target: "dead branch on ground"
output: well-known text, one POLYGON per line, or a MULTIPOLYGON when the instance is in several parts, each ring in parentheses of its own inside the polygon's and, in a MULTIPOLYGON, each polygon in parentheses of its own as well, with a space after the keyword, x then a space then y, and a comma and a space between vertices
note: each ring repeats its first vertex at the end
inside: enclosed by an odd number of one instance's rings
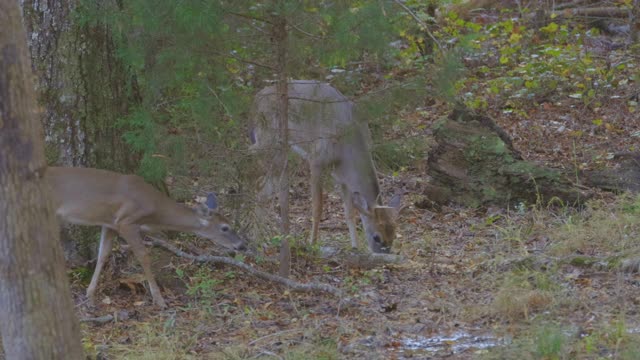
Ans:
POLYGON ((220 263, 230 265, 238 268, 256 277, 283 285, 290 289, 293 292, 321 292, 330 294, 340 298, 344 296, 341 290, 330 285, 315 282, 304 284, 272 274, 261 271, 241 262, 227 257, 206 255, 193 255, 185 252, 163 240, 152 238, 151 241, 154 246, 159 246, 171 252, 180 257, 186 258, 197 262, 206 263, 220 263))

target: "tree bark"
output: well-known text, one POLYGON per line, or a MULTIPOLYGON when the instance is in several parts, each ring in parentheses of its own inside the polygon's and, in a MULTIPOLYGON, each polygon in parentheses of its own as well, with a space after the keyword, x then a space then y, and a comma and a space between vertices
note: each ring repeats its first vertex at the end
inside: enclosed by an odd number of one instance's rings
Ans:
POLYGON ((124 172, 131 172, 135 167, 137 159, 122 139, 123 128, 116 127, 117 119, 127 113, 129 104, 136 101, 135 91, 126 91, 127 85, 132 82, 118 57, 110 29, 98 19, 98 14, 110 11, 118 5, 114 0, 81 3, 77 0, 53 1, 24 0, 22 5, 28 34, 31 57, 38 79, 38 98, 45 112, 44 119, 47 157, 49 162, 65 166, 99 167, 124 172), (78 20, 74 13, 81 4, 83 8, 84 22, 78 20))
POLYGON ((287 235, 290 229, 289 216, 288 194, 289 190, 288 167, 288 155, 289 151, 288 136, 288 98, 287 59, 287 39, 286 20, 283 14, 279 14, 275 19, 273 28, 276 51, 276 64, 278 79, 277 87, 278 101, 277 107, 278 111, 279 141, 279 147, 281 162, 280 189, 279 194, 279 202, 281 214, 282 228, 282 233, 287 235))
POLYGON ((0 9, 0 89, 0 327, 5 354, 8 359, 81 359, 83 355, 78 323, 73 312, 73 306, 55 219, 49 194, 42 177, 45 166, 42 128, 39 122, 34 90, 34 83, 27 51, 27 36, 22 24, 18 2, 13 0, 0 0, 0 9))
MULTIPOLYGON (((288 140, 288 121, 289 105, 287 66, 287 23, 284 14, 280 13, 276 18, 274 22, 274 37, 276 44, 276 65, 278 76, 277 90, 278 98, 278 115, 281 167, 279 201, 281 216, 281 230, 284 236, 280 249, 280 263, 279 272, 280 276, 287 278, 289 276, 291 261, 291 251, 289 242, 286 236, 290 233, 289 208, 289 195, 288 160, 289 147, 288 140)), ((281 2, 281 8, 285 8, 281 2)))

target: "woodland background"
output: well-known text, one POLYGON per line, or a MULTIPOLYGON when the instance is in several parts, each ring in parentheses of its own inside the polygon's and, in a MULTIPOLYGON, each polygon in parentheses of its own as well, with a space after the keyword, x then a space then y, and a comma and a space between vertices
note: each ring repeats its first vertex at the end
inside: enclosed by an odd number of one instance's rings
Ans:
MULTIPOLYGON (((273 219, 257 218, 253 210, 255 167, 249 152, 248 115, 253 94, 279 77, 326 80, 356 102, 372 131, 374 156, 384 190, 404 189, 407 194, 395 251, 407 259, 403 263, 367 268, 347 266, 338 253, 327 256, 324 250, 304 243, 309 224, 306 165, 292 157, 292 277, 297 280, 327 282, 348 292, 358 305, 346 307, 330 295, 296 294, 248 276, 232 267, 199 265, 154 249, 158 279, 172 298, 173 309, 162 313, 144 305, 145 292, 124 251, 114 255, 102 288, 103 302, 95 309, 82 304, 97 235, 94 229, 71 229, 65 242, 78 315, 86 320, 117 312, 121 320, 83 322, 83 342, 87 353, 96 358, 227 358, 488 358, 585 359, 639 357, 638 268, 640 198, 633 192, 639 190, 639 5, 637 0, 548 2, 542 1, 219 1, 111 0, 23 1, 22 5, 46 132, 47 159, 50 164, 95 167, 139 174, 180 201, 190 202, 208 191, 217 191, 237 228, 252 239, 262 256, 241 259, 253 266, 276 271, 269 258, 276 256, 281 240, 273 219), (459 153, 470 180, 456 178, 439 160, 460 160, 459 153), (456 120, 477 132, 467 139, 455 129, 456 120), (500 139, 500 148, 475 140, 476 136, 500 139)), ((337 194, 331 191, 323 229, 324 242, 339 249, 348 243, 337 194)), ((179 234, 172 237, 179 246, 197 253, 208 244, 179 234)))

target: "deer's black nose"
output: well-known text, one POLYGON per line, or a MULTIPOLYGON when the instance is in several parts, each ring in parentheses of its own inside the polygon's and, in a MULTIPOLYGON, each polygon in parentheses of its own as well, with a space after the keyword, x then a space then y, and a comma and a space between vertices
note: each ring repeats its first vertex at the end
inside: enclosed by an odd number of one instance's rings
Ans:
POLYGON ((382 240, 381 241, 381 236, 377 234, 376 233, 373 237, 373 239, 376 243, 380 244, 382 240))

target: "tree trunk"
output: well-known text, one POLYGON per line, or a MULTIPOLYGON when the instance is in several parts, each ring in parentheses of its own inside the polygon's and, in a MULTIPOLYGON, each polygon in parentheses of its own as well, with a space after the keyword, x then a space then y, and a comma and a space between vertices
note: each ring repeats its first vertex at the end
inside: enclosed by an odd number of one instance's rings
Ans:
POLYGON ((282 225, 282 233, 287 235, 290 227, 289 218, 288 194, 289 190, 288 167, 288 155, 289 151, 288 138, 288 90, 287 67, 286 63, 287 59, 287 43, 286 20, 281 13, 274 21, 274 38, 276 49, 276 65, 278 78, 277 89, 278 108, 279 147, 281 162, 280 188, 279 201, 282 225))
POLYGON ((117 55, 110 29, 98 19, 98 14, 118 5, 113 1, 100 0, 83 2, 85 22, 80 22, 74 12, 79 4, 78 0, 62 1, 48 1, 24 0, 23 7, 32 61, 38 77, 38 98, 45 112, 44 123, 46 138, 46 154, 49 162, 67 166, 99 167, 128 173, 135 168, 137 159, 122 140, 123 129, 115 126, 118 119, 127 113, 129 104, 138 101, 135 91, 126 91, 127 86, 132 82, 117 55))
POLYGON ((290 233, 289 210, 289 191, 288 158, 289 149, 288 138, 288 120, 289 106, 287 66, 287 38, 286 19, 282 13, 276 19, 274 26, 274 36, 276 44, 276 64, 278 75, 277 91, 278 97, 278 115, 279 137, 280 144, 279 148, 281 160, 281 169, 279 198, 282 226, 281 231, 285 236, 281 244, 280 251, 280 263, 279 272, 280 276, 287 278, 290 272, 291 258, 291 251, 289 242, 286 236, 290 233))
POLYGON ((78 323, 75 317, 59 239, 57 225, 49 195, 42 178, 46 166, 42 138, 42 128, 39 122, 34 90, 34 83, 27 51, 26 37, 17 0, 0 0, 0 21, 3 29, 0 33, 0 200, 0 286, 0 328, 6 357, 10 359, 81 359, 83 355, 78 323))

